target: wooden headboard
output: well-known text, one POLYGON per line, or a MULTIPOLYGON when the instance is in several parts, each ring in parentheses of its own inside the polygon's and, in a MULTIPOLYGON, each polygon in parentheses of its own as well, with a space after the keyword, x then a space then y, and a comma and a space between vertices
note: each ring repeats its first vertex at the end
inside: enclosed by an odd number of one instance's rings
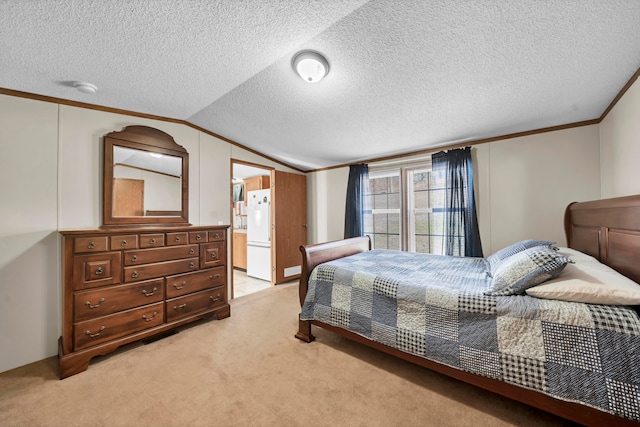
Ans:
POLYGON ((568 246, 597 258, 601 262, 609 266, 640 284, 640 195, 623 197, 584 202, 575 202, 568 205, 565 211, 564 223, 568 246))

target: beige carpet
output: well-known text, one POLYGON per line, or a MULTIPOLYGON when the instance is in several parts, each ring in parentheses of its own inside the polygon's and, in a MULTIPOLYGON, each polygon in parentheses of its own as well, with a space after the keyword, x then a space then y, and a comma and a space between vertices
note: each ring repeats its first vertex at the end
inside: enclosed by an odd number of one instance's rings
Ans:
POLYGON ((397 426, 554 426, 570 424, 548 414, 448 378, 349 341, 315 327, 317 341, 307 345, 294 338, 299 310, 297 284, 285 284, 234 300, 230 319, 205 321, 181 329, 179 333, 148 345, 137 344, 126 346, 108 356, 94 359, 87 371, 61 381, 56 378, 56 357, 0 374, 0 426, 7 426, 397 426))

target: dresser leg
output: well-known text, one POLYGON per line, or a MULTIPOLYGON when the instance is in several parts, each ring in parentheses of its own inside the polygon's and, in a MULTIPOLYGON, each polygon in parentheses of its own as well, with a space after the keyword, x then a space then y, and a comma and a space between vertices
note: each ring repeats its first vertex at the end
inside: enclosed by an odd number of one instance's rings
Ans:
POLYGON ((87 370, 91 359, 95 355, 86 355, 73 353, 66 355, 62 354, 62 350, 61 339, 59 341, 59 355, 58 353, 59 365, 58 373, 60 380, 87 370))
POLYGON ((230 316, 230 305, 225 305, 227 306, 220 309, 221 310, 216 311, 216 316, 218 320, 220 320, 226 318, 230 316))

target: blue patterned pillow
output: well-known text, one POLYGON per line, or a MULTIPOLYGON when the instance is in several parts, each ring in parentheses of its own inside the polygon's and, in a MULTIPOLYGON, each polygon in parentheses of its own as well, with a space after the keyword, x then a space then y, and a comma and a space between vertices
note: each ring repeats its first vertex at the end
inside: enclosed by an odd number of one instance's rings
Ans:
POLYGON ((554 242, 543 240, 523 240, 508 246, 498 251, 486 258, 489 265, 489 274, 492 275, 494 270, 496 270, 501 261, 511 256, 530 248, 540 246, 549 246, 554 244, 554 242))
POLYGON ((498 296, 523 294, 527 289, 559 275, 570 260, 549 246, 538 246, 526 249, 502 260, 499 265, 493 273, 490 289, 484 294, 498 296))

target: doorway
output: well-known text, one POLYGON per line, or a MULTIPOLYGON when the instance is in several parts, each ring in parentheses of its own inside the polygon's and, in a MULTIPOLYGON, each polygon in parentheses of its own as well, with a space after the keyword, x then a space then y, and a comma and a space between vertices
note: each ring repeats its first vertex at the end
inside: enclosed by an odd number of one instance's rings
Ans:
POLYGON ((233 282, 232 298, 237 298, 269 288, 271 284, 271 272, 272 268, 270 246, 270 232, 271 226, 270 213, 271 187, 270 182, 271 168, 253 164, 232 160, 232 190, 232 262, 233 282), (248 233, 250 227, 252 232, 248 233))

